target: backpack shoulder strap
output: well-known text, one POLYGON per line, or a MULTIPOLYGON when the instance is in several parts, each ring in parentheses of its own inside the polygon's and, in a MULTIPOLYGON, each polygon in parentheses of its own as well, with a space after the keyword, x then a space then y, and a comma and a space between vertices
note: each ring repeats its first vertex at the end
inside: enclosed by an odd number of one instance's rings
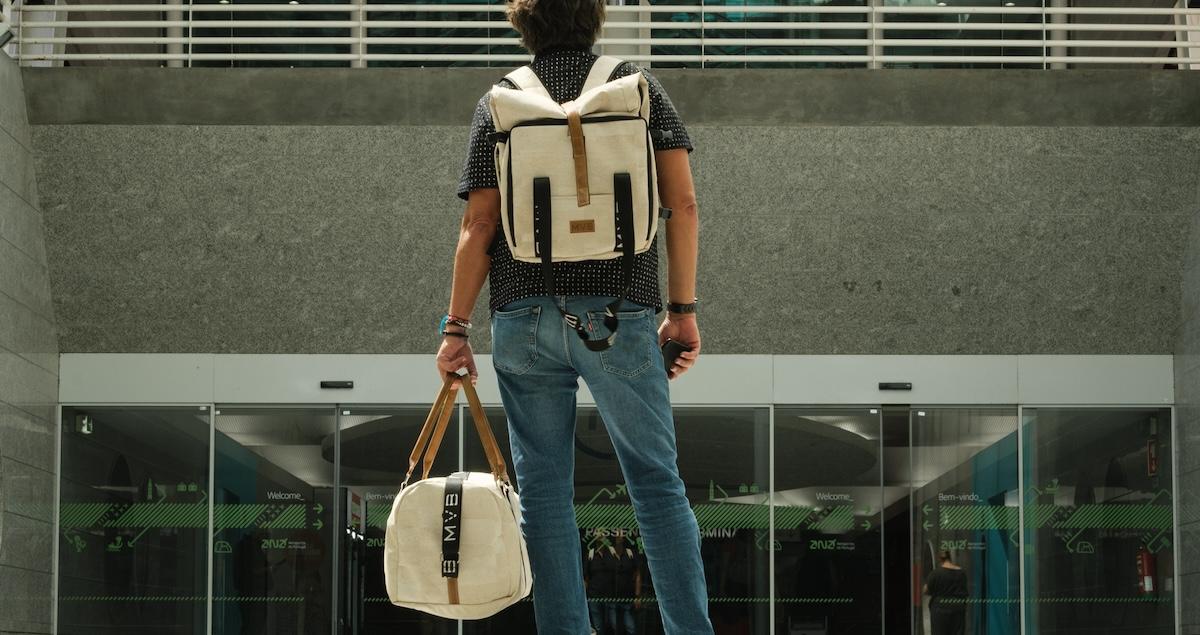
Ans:
POLYGON ((613 56, 603 55, 597 58, 593 63, 586 80, 580 92, 582 94, 607 82, 617 67, 625 61, 621 59, 613 56))
POLYGON ((520 89, 526 91, 543 96, 548 99, 553 99, 530 66, 525 65, 509 73, 506 78, 520 89))

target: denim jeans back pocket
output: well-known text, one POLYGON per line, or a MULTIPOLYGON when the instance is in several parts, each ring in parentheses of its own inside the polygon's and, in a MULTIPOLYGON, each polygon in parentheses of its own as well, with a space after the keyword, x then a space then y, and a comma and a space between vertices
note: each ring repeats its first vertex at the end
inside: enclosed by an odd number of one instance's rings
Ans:
MULTIPOLYGON (((648 370, 659 356, 655 346, 656 339, 653 321, 654 309, 650 307, 640 309, 617 312, 618 328, 615 340, 610 348, 600 352, 601 363, 604 370, 610 373, 630 377, 637 376, 648 370)), ((593 339, 607 337, 610 333, 604 325, 604 311, 588 311, 587 316, 593 339)))
POLYGON ((498 370, 513 374, 522 374, 528 372, 538 360, 536 336, 541 306, 531 305, 509 311, 496 311, 492 313, 493 366, 498 370))

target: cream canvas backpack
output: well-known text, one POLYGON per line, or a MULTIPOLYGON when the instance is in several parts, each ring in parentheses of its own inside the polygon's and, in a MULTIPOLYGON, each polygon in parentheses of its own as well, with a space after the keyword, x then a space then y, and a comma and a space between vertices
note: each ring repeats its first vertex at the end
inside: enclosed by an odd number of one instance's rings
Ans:
POLYGON ((602 55, 594 63, 577 99, 558 104, 527 65, 505 76, 517 89, 494 85, 489 94, 489 106, 495 128, 495 161, 501 198, 501 221, 505 239, 515 260, 542 264, 547 295, 554 295, 553 262, 622 258, 623 293, 606 308, 605 325, 612 332, 607 339, 591 340, 578 317, 561 309, 563 317, 593 351, 610 347, 617 331, 616 314, 633 281, 634 255, 648 250, 654 243, 660 213, 649 112, 649 89, 642 72, 606 81, 622 60, 602 55))
POLYGON ((447 477, 428 477, 453 411, 457 392, 451 385, 457 377, 448 375, 425 422, 410 457, 408 473, 394 501, 386 527, 384 566, 387 592, 393 604, 452 619, 485 619, 529 595, 533 584, 525 541, 521 532, 519 500, 510 483, 505 463, 470 379, 462 380, 474 423, 489 462, 490 472, 456 472, 447 477), (422 479, 408 484, 424 450, 422 479))

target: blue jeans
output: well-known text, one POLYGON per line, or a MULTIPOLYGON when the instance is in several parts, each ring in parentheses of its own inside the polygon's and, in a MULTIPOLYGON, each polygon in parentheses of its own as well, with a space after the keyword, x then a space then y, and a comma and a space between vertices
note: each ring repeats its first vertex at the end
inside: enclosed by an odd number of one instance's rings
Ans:
POLYGON ((590 389, 616 451, 636 515, 665 630, 668 635, 711 635, 698 526, 677 468, 677 450, 667 377, 657 342, 657 327, 653 308, 626 302, 618 316, 620 330, 612 348, 599 353, 588 350, 555 307, 561 305, 591 325, 593 339, 609 335, 603 324, 603 308, 613 298, 592 296, 543 296, 513 301, 492 313, 493 360, 508 421, 511 446, 533 576, 533 598, 539 634, 589 635, 589 609, 584 595, 580 538, 574 511, 574 442, 578 380, 581 376, 590 389))

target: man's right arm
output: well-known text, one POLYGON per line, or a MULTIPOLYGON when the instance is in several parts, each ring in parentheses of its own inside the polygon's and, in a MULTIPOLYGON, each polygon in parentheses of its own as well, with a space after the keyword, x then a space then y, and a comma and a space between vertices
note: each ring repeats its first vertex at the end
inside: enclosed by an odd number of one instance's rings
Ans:
MULTIPOLYGON (((687 151, 684 147, 655 152, 660 198, 662 204, 672 210, 671 216, 666 222, 666 244, 668 260, 668 301, 687 305, 695 300, 698 252, 698 211, 687 151)), ((657 331, 660 345, 667 339, 674 339, 692 349, 681 353, 672 367, 667 370, 668 378, 673 379, 690 369, 700 354, 701 340, 695 314, 674 314, 669 312, 657 331)))
POLYGON ((666 222, 666 243, 668 259, 668 298, 670 302, 685 304, 692 303, 695 297, 698 250, 698 210, 687 149, 677 148, 655 152, 660 198, 663 205, 672 210, 671 216, 666 222))

